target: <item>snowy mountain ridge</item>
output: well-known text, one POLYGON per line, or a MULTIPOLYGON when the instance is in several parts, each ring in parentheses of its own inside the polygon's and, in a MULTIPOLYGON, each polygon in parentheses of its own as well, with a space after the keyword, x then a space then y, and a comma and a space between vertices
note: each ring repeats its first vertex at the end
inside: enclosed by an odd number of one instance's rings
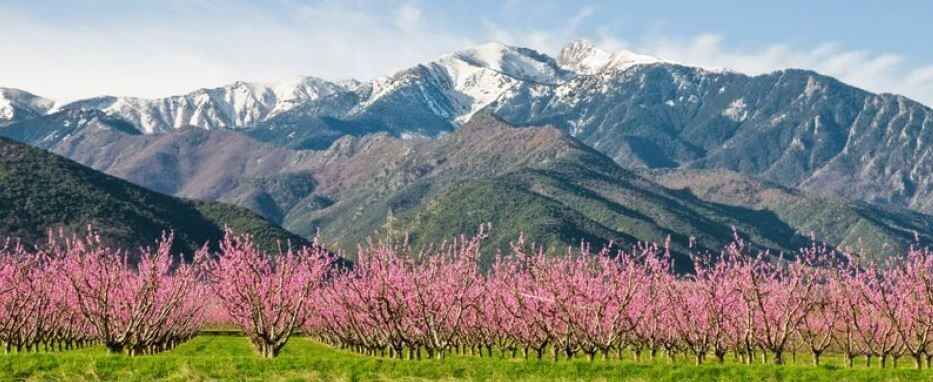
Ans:
POLYGON ((43 115, 48 113, 55 106, 55 102, 49 99, 43 98, 22 90, 9 88, 0 87, 0 125, 11 122, 43 115))
POLYGON ((592 74, 610 67, 623 68, 640 63, 663 62, 658 59, 625 51, 607 53, 584 41, 576 41, 567 46, 556 59, 528 48, 515 47, 493 42, 447 54, 431 62, 418 65, 432 77, 430 86, 424 83, 423 73, 413 73, 411 69, 367 82, 351 80, 333 82, 314 77, 301 77, 275 83, 237 82, 217 88, 197 90, 187 94, 153 99, 105 96, 79 100, 53 108, 53 101, 34 96, 33 101, 13 101, 5 94, 14 92, 29 93, 13 89, 8 89, 0 99, 0 123, 12 121, 15 106, 20 119, 42 115, 60 110, 83 108, 100 110, 112 116, 124 119, 145 134, 162 133, 189 126, 195 126, 209 129, 224 128, 239 129, 252 127, 304 104, 339 94, 354 93, 360 95, 361 101, 343 117, 350 117, 366 114, 368 109, 383 102, 383 98, 403 88, 415 86, 435 115, 460 124, 516 86, 525 83, 555 85, 562 84, 580 74, 592 74))
POLYGON ((60 109, 88 108, 101 110, 111 115, 120 117, 131 123, 144 133, 149 134, 164 132, 188 126, 196 126, 210 129, 215 128, 242 128, 289 110, 300 104, 346 90, 343 86, 313 77, 302 77, 276 83, 253 83, 240 81, 226 86, 210 89, 200 89, 184 95, 153 99, 147 99, 131 97, 113 97, 107 96, 77 101, 64 105, 60 109))

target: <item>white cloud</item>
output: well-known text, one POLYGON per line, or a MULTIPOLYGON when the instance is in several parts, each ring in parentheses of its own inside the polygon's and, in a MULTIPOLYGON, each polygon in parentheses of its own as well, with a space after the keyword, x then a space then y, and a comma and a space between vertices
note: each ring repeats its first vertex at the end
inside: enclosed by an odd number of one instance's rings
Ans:
POLYGON ((127 17, 126 21, 106 19, 83 25, 60 25, 11 6, 0 5, 0 24, 8 38, 0 39, 0 86, 16 87, 61 100, 105 94, 156 97, 187 92, 200 87, 212 87, 239 80, 270 81, 301 75, 313 75, 330 79, 369 79, 396 71, 458 49, 490 40, 494 40, 556 54, 569 39, 587 38, 607 50, 629 49, 690 65, 728 68, 753 75, 790 67, 812 69, 873 91, 899 93, 933 105, 933 65, 920 66, 895 53, 848 49, 837 44, 816 42, 810 48, 777 43, 758 47, 737 47, 725 36, 710 33, 686 38, 664 37, 663 31, 652 31, 652 37, 629 41, 613 33, 610 25, 591 25, 598 8, 581 6, 557 25, 504 24, 477 16, 479 27, 460 30, 448 27, 449 20, 430 14, 416 2, 387 3, 386 9, 374 9, 372 5, 325 1, 310 3, 294 0, 281 0, 279 12, 246 3, 215 4, 215 0, 167 1, 172 17, 127 17))
POLYGON ((395 22, 397 27, 401 30, 409 33, 417 31, 422 12, 421 9, 411 4, 406 3, 399 7, 397 11, 396 20, 395 22))
POLYGON ((498 41, 511 45, 530 48, 554 55, 570 40, 587 36, 580 35, 580 28, 591 15, 595 12, 595 8, 588 6, 584 6, 579 9, 564 23, 560 25, 549 25, 542 28, 517 28, 513 26, 507 26, 498 24, 489 20, 483 20, 483 31, 487 39, 498 41))
POLYGON ((140 22, 136 25, 101 23, 86 27, 58 26, 26 13, 0 7, 0 24, 6 36, 17 37, 0 39, 0 86, 23 88, 40 95, 60 99, 73 99, 103 94, 155 97, 184 93, 202 87, 213 87, 239 80, 272 81, 302 75, 312 75, 330 79, 358 78, 368 79, 393 72, 477 42, 441 31, 424 32, 422 10, 413 4, 403 4, 393 13, 382 14, 342 3, 322 3, 311 6, 304 3, 289 3, 282 14, 273 14, 260 6, 238 5, 211 6, 204 0, 200 3, 181 2, 176 11, 178 18, 172 21, 140 22))
POLYGON ((933 86, 933 65, 923 67, 912 70, 908 77, 906 79, 907 82, 926 86, 933 86))
POLYGON ((576 32, 587 18, 591 16, 594 12, 595 8, 591 6, 582 6, 576 13, 568 22, 566 26, 567 30, 571 33, 576 32))

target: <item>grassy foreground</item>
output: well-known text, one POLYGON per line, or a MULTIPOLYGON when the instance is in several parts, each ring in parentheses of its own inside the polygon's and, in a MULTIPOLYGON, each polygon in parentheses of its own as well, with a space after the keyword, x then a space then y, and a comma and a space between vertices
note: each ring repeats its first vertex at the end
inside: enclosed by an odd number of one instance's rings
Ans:
POLYGON ((330 348, 303 338, 293 339, 277 359, 269 361, 256 357, 245 338, 233 336, 201 336, 170 352, 152 356, 129 357, 109 354, 98 348, 62 353, 0 355, 0 381, 44 381, 51 380, 74 381, 156 381, 367 381, 478 380, 537 381, 541 380, 654 381, 920 381, 933 380, 933 372, 902 369, 853 368, 847 369, 838 367, 838 360, 830 359, 827 365, 819 367, 796 365, 777 366, 765 365, 748 366, 735 364, 694 366, 684 361, 671 365, 664 361, 651 364, 617 360, 589 362, 584 359, 554 363, 550 361, 526 361, 501 358, 453 357, 443 361, 401 361, 366 357, 330 348))

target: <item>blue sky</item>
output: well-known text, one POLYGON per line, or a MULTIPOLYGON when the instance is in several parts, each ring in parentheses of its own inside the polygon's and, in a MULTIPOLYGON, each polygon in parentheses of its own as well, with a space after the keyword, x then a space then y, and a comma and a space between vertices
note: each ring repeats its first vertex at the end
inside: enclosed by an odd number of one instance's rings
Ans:
POLYGON ((927 39, 933 35, 933 2, 901 1, 891 5, 880 1, 715 1, 664 3, 658 2, 509 0, 503 1, 353 1, 275 0, 259 2, 208 0, 121 1, 110 0, 28 1, 0 0, 0 28, 7 36, 0 40, 0 86, 19 87, 55 99, 72 99, 103 94, 158 97, 241 80, 273 81, 306 74, 331 79, 378 77, 464 47, 494 40, 554 54, 569 40, 584 38, 607 50, 628 49, 691 65, 731 69, 756 74, 788 67, 812 68, 873 91, 900 93, 933 105, 933 45, 927 39))

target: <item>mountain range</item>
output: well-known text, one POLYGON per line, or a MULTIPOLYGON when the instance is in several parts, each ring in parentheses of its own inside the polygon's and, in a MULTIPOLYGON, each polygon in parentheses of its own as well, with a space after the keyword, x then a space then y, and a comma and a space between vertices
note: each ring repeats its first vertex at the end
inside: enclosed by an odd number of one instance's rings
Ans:
POLYGON ((867 92, 814 72, 791 69, 756 76, 689 66, 627 51, 607 53, 582 40, 566 46, 556 58, 528 49, 493 43, 459 51, 373 81, 330 81, 309 77, 273 84, 241 83, 153 100, 106 96, 59 105, 21 90, 0 90, 0 135, 41 147, 156 191, 183 197, 223 201, 247 207, 303 236, 320 233, 349 249, 380 229, 411 232, 416 241, 438 240, 490 220, 501 230, 498 245, 521 231, 537 233, 544 242, 572 244, 582 239, 598 242, 672 239, 679 252, 694 241, 703 249, 714 249, 731 238, 733 226, 763 247, 786 251, 805 243, 811 233, 837 246, 904 247, 917 236, 926 243, 933 233, 933 166, 929 144, 933 110, 905 97, 867 92))

